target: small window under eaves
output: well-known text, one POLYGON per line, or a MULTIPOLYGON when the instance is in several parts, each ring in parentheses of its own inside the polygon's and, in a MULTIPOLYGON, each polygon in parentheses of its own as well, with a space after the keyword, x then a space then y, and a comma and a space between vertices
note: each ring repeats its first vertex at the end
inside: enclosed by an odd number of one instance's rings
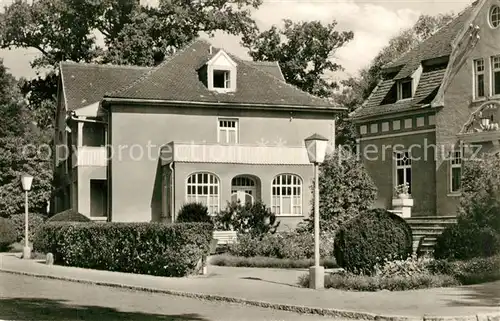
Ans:
POLYGON ((398 82, 398 100, 400 100, 412 98, 412 92, 413 94, 412 87, 412 80, 410 79, 405 79, 407 80, 402 80, 398 82))

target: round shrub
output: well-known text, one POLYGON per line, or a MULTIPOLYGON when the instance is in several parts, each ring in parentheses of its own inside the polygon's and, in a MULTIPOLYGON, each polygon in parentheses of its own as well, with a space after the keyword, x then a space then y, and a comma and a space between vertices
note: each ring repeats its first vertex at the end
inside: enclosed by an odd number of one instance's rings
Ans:
POLYGON ((479 227, 471 222, 469 224, 461 223, 455 224, 446 228, 441 235, 438 236, 434 250, 434 258, 439 259, 465 260, 477 257, 488 257, 500 253, 500 236, 493 228, 485 227, 479 227))
POLYGON ((204 205, 200 203, 189 203, 182 206, 178 213, 177 222, 182 223, 197 222, 204 223, 208 223, 213 222, 208 212, 208 208, 204 205))
POLYGON ((2 251, 6 250, 9 246, 10 245, 16 241, 16 233, 15 228, 12 222, 7 219, 3 218, 0 217, 0 251, 2 251))
POLYGON ((406 259, 412 252, 412 234, 411 229, 404 219, 384 209, 372 209, 351 219, 342 225, 336 234, 334 242, 334 253, 337 263, 343 268, 350 272, 369 275, 373 274, 375 266, 383 263, 385 259, 406 259))
MULTIPOLYGON (((24 239, 25 229, 25 214, 15 214, 8 219, 13 223, 16 233, 16 242, 20 242, 24 239)), ((28 218, 29 232, 29 240, 32 241, 35 234, 38 228, 44 223, 45 217, 39 214, 30 213, 28 218)))
POLYGON ((71 209, 64 211, 56 214, 48 219, 47 222, 91 222, 91 219, 86 216, 71 209))

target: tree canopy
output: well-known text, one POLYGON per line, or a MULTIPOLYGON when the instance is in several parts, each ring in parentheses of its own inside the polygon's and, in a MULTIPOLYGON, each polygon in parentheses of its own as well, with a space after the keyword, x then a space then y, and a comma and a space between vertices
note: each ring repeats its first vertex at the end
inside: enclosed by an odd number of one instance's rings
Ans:
POLYGON ((27 110, 18 82, 7 71, 0 59, 0 182, 0 216, 5 217, 15 214, 22 213, 24 206, 24 195, 21 188, 20 178, 23 173, 28 173, 34 176, 33 186, 30 195, 30 211, 44 214, 51 191, 51 170, 50 153, 48 142, 49 133, 39 130, 34 123, 31 113, 27 110))
POLYGON ((337 50, 353 39, 354 34, 350 31, 339 32, 335 30, 337 23, 334 21, 324 26, 320 21, 293 22, 286 19, 281 30, 276 25, 265 31, 243 37, 242 44, 249 49, 249 55, 256 61, 275 61, 279 62, 285 81, 311 94, 321 97, 329 97, 337 86, 336 82, 329 80, 325 75, 326 71, 334 72, 342 69, 341 65, 335 62, 334 55, 337 50))
POLYGON ((55 113, 55 98, 57 90, 57 73, 54 68, 62 61, 108 63, 147 66, 152 66, 171 53, 174 48, 180 48, 204 32, 210 35, 219 30, 235 35, 249 35, 257 30, 254 20, 250 17, 251 9, 260 6, 262 0, 208 0, 204 1, 160 0, 157 7, 142 6, 138 0, 41 0, 30 2, 23 0, 16 0, 10 5, 5 7, 5 11, 0 14, 0 48, 35 48, 42 54, 31 62, 33 68, 49 68, 49 74, 27 82, 23 85, 24 93, 33 93, 30 98, 30 109, 37 114, 37 121, 40 126, 52 126, 55 113))

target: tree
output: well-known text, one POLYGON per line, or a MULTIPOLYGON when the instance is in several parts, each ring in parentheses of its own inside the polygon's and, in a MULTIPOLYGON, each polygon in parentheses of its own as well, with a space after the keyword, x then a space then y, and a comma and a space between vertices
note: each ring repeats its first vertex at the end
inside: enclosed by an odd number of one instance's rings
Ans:
MULTIPOLYGON (((319 191, 321 196, 319 200, 320 226, 322 231, 329 232, 336 231, 341 223, 345 222, 358 214, 363 213, 369 209, 376 197, 377 190, 373 182, 360 161, 356 156, 349 151, 342 148, 338 148, 331 154, 327 155, 324 162, 320 165, 319 182, 319 191)), ((311 218, 308 222, 310 230, 314 226, 311 218)), ((314 212, 314 203, 311 211, 314 212)))
POLYGON ((337 88, 337 83, 328 80, 325 76, 326 71, 335 72, 343 68, 334 61, 334 52, 353 39, 353 32, 339 32, 335 30, 337 23, 334 21, 327 25, 323 25, 320 21, 300 22, 295 23, 285 18, 283 28, 279 29, 275 26, 264 32, 243 37, 242 44, 249 49, 249 55, 256 61, 277 61, 287 82, 311 94, 321 97, 329 97, 332 93, 333 89, 337 88))
MULTIPOLYGON (((0 14, 0 48, 36 48, 42 55, 32 61, 32 67, 37 68, 44 67, 53 72, 59 62, 64 61, 127 64, 147 66, 153 65, 176 49, 180 48, 198 36, 200 32, 212 33, 219 29, 235 35, 252 33, 256 30, 255 23, 250 16, 250 8, 256 8, 261 5, 261 0, 215 0, 200 1, 160 0, 158 8, 141 6, 138 0, 41 0, 31 3, 21 0, 16 0, 10 5, 5 7, 5 12, 0 14), (104 49, 97 39, 99 34, 104 37, 104 49)), ((39 126, 52 126, 55 113, 55 97, 57 90, 57 74, 52 72, 47 75, 25 83, 24 89, 35 96, 30 101, 30 109, 36 112, 39 126)))
MULTIPOLYGON (((369 96, 379 81, 383 66, 393 61, 428 38, 440 28, 445 25, 453 19, 455 15, 449 14, 435 16, 421 15, 413 27, 403 30, 395 37, 390 40, 388 45, 381 50, 368 66, 361 69, 358 77, 351 77, 341 82, 342 89, 332 96, 338 104, 348 108, 349 112, 353 111, 363 103, 369 96)), ((355 134, 349 121, 346 117, 345 113, 339 122, 338 130, 339 134, 338 139, 339 143, 347 144, 353 146, 355 134)))
POLYGON ((28 173, 34 176, 33 186, 30 195, 30 208, 32 212, 44 213, 47 205, 51 190, 51 166, 49 149, 43 147, 49 137, 46 132, 41 131, 33 124, 33 120, 25 105, 16 80, 7 72, 0 60, 0 216, 7 217, 13 214, 22 213, 24 206, 24 196, 21 189, 20 180, 21 173, 28 173))

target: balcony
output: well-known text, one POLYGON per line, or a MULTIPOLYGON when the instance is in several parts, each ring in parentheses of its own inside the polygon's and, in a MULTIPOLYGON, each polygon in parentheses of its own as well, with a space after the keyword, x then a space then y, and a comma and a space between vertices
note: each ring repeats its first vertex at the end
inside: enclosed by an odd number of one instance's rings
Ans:
POLYGON ((277 165, 310 165, 308 157, 306 147, 270 146, 246 145, 227 145, 194 143, 182 143, 172 142, 162 147, 161 154, 162 164, 167 164, 173 162, 202 163, 250 164, 277 165))
POLYGON ((107 152, 105 147, 97 147, 81 146, 74 152, 72 165, 73 167, 82 166, 107 166, 107 152))

